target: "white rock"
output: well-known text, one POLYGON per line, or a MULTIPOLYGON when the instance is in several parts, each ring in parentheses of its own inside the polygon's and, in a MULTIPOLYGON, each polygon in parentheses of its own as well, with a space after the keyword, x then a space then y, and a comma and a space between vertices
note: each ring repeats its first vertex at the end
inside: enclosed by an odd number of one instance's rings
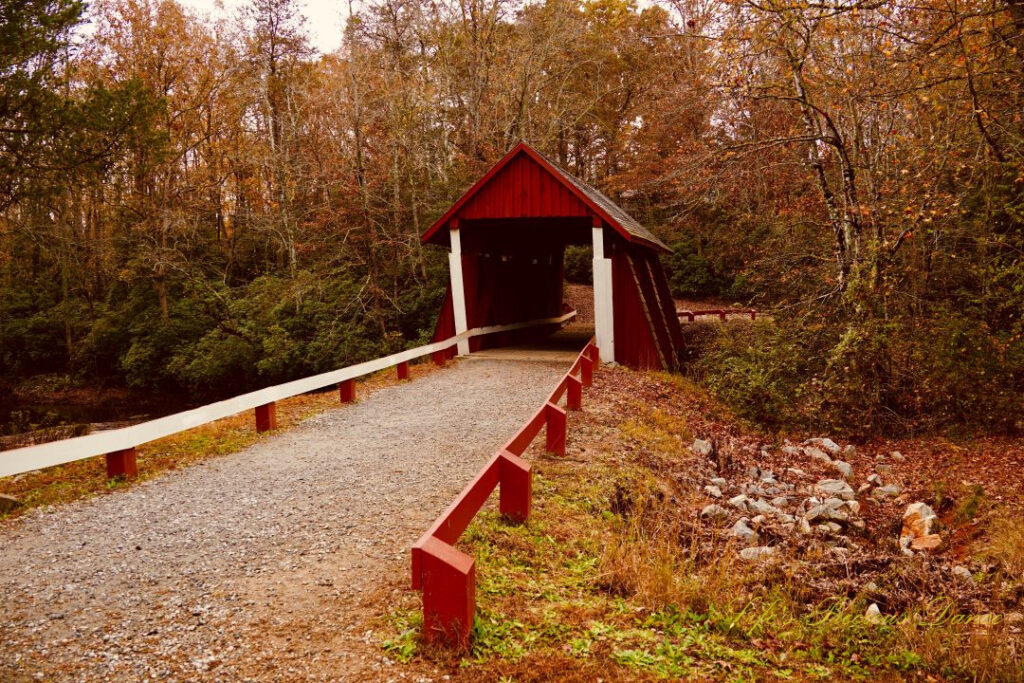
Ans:
POLYGON ((845 461, 836 460, 831 463, 833 468, 839 472, 844 479, 849 480, 853 479, 853 467, 845 461))
POLYGON ((761 515, 774 515, 778 514, 779 510, 769 503, 763 500, 757 499, 748 501, 747 506, 748 511, 761 515))
POLYGON ((750 547, 742 549, 739 553, 741 559, 749 561, 755 561, 764 558, 772 557, 776 552, 776 548, 771 546, 758 546, 756 547, 750 547))
POLYGON ((905 460, 904 456, 898 451, 894 451, 890 453, 890 457, 896 461, 901 462, 905 460))
POLYGON ((938 519, 936 514, 932 508, 923 502, 916 502, 907 506, 903 516, 903 524, 900 536, 909 536, 914 539, 933 534, 937 531, 938 519))
POLYGON ((830 465, 832 461, 831 457, 822 450, 813 446, 804 447, 803 452, 807 456, 815 459, 830 465))
POLYGON ((709 519, 716 522, 725 522, 730 516, 730 512, 723 507, 717 504, 710 504, 702 509, 700 515, 702 518, 709 519))
POLYGON ((785 475, 787 479, 794 478, 801 478, 806 476, 806 472, 801 469, 800 468, 786 468, 785 475))
POLYGON ((856 449, 854 445, 850 444, 843 448, 842 453, 845 458, 850 458, 856 455, 856 449))
POLYGON ((830 479, 818 481, 815 487, 818 493, 828 497, 836 497, 845 500, 853 500, 855 497, 855 493, 848 483, 842 480, 830 479))
POLYGON ((753 545, 757 543, 758 536, 756 531, 748 525, 750 521, 746 518, 740 518, 735 524, 730 531, 730 535, 739 539, 748 545, 753 545))
POLYGON ((895 484, 888 485, 876 488, 871 492, 871 496, 876 499, 883 500, 896 497, 900 494, 902 490, 900 486, 895 484))
POLYGON ((716 486, 708 485, 704 487, 704 492, 711 497, 719 500, 722 496, 722 491, 716 486))
POLYGON ((973 575, 969 569, 963 566, 956 566, 951 570, 954 577, 966 583, 973 584, 976 582, 973 575))
POLYGON ((869 475, 866 481, 869 484, 875 486, 881 486, 883 482, 877 473, 873 473, 869 475))
POLYGON ((808 444, 812 444, 820 447, 834 455, 839 453, 841 449, 835 442, 828 438, 820 438, 815 438, 809 439, 804 443, 808 444))
POLYGON ((872 603, 867 609, 864 615, 865 620, 869 623, 875 625, 883 623, 885 619, 876 603, 872 603))
POLYGON ((747 512, 749 499, 745 494, 740 494, 728 500, 729 505, 742 512, 747 512))
POLYGON ((781 450, 782 453, 790 456, 797 457, 802 454, 802 449, 789 445, 785 445, 781 450))
POLYGON ((690 448, 692 452, 699 456, 708 457, 713 453, 713 447, 711 442, 696 438, 690 448))
POLYGON ((725 478, 717 477, 710 480, 710 484, 715 486, 723 490, 728 486, 728 482, 725 478))

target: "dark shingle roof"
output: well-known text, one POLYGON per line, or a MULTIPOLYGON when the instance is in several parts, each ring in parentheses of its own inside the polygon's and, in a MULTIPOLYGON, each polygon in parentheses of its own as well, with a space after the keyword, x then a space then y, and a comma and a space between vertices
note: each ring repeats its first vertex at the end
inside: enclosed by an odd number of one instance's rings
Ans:
POLYGON ((565 171, 553 160, 535 149, 531 148, 537 155, 542 157, 564 180, 574 186, 613 218, 628 232, 633 236, 651 243, 667 251, 671 251, 671 249, 598 189, 565 171))

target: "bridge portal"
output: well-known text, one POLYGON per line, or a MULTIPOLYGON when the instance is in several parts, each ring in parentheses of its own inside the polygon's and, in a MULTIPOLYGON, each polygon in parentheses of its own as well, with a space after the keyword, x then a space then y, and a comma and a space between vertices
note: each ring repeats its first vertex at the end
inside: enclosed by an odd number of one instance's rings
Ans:
MULTIPOLYGON (((442 340, 472 328, 557 317, 563 313, 564 255, 566 245, 593 246, 595 334, 603 362, 615 361, 634 368, 675 369, 682 344, 682 333, 658 254, 672 250, 597 189, 575 177, 525 143, 519 143, 468 190, 422 235, 423 242, 449 248, 450 281, 433 340, 442 340)), ((508 336, 495 335, 460 341, 457 352, 461 355, 510 341, 508 336)))

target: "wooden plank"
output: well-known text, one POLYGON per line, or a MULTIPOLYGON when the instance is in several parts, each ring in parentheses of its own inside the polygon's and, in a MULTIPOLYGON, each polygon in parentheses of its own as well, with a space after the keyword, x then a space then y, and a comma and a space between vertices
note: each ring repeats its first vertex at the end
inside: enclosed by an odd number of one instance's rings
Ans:
POLYGON ((449 348, 455 340, 542 325, 564 323, 576 315, 572 312, 559 317, 477 328, 451 338, 355 365, 251 392, 208 405, 119 429, 105 431, 74 438, 0 452, 0 478, 128 449, 253 409, 257 407, 377 372, 449 348))

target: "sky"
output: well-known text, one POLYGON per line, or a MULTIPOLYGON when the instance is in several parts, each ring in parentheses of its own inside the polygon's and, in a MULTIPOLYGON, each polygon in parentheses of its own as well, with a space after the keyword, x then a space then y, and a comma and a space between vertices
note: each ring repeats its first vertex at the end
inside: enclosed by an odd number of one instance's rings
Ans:
MULTIPOLYGON (((297 0, 306 18, 306 30, 313 46, 322 53, 331 52, 340 46, 344 22, 348 12, 348 0, 297 0)), ((248 0, 178 0, 182 5, 200 13, 210 13, 216 15, 234 15, 240 7, 248 4, 248 0)))

